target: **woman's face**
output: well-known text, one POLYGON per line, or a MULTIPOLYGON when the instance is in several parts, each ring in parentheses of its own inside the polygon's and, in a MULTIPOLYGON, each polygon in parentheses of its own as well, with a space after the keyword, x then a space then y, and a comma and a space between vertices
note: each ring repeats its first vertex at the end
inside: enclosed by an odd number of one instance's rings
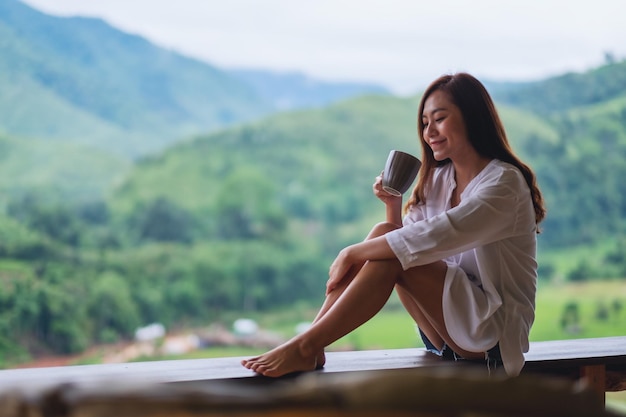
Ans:
POLYGON ((423 127, 423 138, 432 150, 435 160, 440 161, 450 158, 453 162, 466 155, 468 151, 474 153, 475 151, 469 141, 467 135, 465 124, 460 109, 453 103, 448 94, 440 90, 436 90, 425 100, 422 117, 423 127))

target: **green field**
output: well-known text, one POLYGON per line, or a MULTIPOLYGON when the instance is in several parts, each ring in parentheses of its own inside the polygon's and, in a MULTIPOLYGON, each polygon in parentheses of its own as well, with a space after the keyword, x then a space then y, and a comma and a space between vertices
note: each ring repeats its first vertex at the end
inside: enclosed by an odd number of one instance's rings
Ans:
MULTIPOLYGON (((537 292, 536 307, 536 318, 530 336, 531 340, 537 341, 626 335, 626 280, 614 280, 612 281, 594 281, 583 283, 553 284, 540 285, 537 292)), ((342 349, 384 349, 423 346, 416 332, 415 325, 412 320, 395 299, 392 299, 382 312, 367 323, 334 344, 331 348, 342 349)), ((291 337, 295 323, 290 327, 288 321, 277 319, 282 314, 275 316, 261 317, 259 320, 262 326, 266 323, 275 330, 291 337)))
MULTIPOLYGON (((540 285, 537 292, 536 305, 536 318, 529 338, 534 341, 556 340, 626 335, 626 280, 612 280, 610 281, 592 281, 583 283, 549 284, 540 285)), ((421 347, 423 345, 417 333, 415 324, 396 298, 392 297, 390 301, 379 314, 359 328, 330 346, 328 350, 361 350, 421 347)), ((251 317, 257 321, 262 329, 277 333, 286 338, 294 336, 297 324, 312 320, 316 311, 299 305, 289 310, 251 317)), ((193 353, 193 357, 212 357, 235 356, 254 354, 260 351, 254 349, 228 348, 213 348, 193 353)))

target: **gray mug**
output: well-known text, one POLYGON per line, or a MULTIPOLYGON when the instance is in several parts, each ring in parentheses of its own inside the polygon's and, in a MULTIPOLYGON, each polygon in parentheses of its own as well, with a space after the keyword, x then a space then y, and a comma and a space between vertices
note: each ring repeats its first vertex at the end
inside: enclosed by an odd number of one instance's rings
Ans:
POLYGON ((382 187, 384 191, 395 196, 400 196, 406 192, 411 186, 416 177, 421 165, 421 161, 413 155, 397 150, 390 151, 385 166, 382 178, 382 187))

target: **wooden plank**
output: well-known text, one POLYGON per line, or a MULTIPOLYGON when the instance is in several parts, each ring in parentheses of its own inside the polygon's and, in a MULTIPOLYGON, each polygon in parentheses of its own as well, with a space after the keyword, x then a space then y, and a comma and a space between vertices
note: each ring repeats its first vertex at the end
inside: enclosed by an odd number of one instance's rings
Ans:
MULTIPOLYGON (((242 379, 260 376, 242 366, 240 362, 244 357, 177 360, 128 363, 18 369, 0 371, 0 388, 16 384, 55 384, 65 382, 89 383, 121 378, 125 380, 148 381, 160 383, 225 379, 242 379)), ((346 352, 327 352, 327 365, 319 373, 332 373, 383 370, 439 366, 454 362, 444 362, 437 356, 419 348, 409 348, 407 349, 358 351, 346 352)))
POLYGON ((527 363, 540 362, 576 361, 590 363, 596 362, 601 363, 625 363, 626 359, 626 336, 580 339, 551 341, 531 342, 529 352, 525 355, 527 363))
MULTIPOLYGON (((104 380, 145 381, 156 383, 166 383, 223 379, 258 381, 261 377, 240 365, 241 357, 179 360, 95 365, 70 366, 49 368, 21 369, 0 371, 0 388, 12 386, 16 384, 55 384, 63 382, 91 383, 104 380)), ((611 337, 607 338, 583 339, 561 341, 532 342, 526 357, 527 361, 525 369, 530 371, 562 368, 568 372, 573 371, 578 375, 578 369, 582 366, 605 365, 607 374, 614 378, 616 374, 624 376, 624 367, 626 367, 626 337, 611 337)), ((463 364, 443 360, 421 348, 340 352, 328 352, 326 366, 317 373, 326 374, 412 368, 451 366, 462 366, 463 364)), ((619 381, 612 386, 621 386, 619 381)))
POLYGON ((587 366, 582 366, 580 369, 580 378, 586 386, 592 389, 601 399, 603 404, 604 404, 606 400, 605 396, 606 386, 606 369, 604 365, 591 365, 587 366))

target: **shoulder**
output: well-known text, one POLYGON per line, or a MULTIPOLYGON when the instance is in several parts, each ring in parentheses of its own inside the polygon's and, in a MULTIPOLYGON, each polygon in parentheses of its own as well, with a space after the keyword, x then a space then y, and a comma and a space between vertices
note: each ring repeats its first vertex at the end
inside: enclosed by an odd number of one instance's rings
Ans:
POLYGON ((487 198, 504 198, 516 204, 525 199, 530 197, 530 190, 520 170, 514 165, 498 160, 492 160, 489 164, 479 175, 467 190, 471 194, 481 195, 487 198))
POLYGON ((487 183, 493 183, 518 187, 527 184, 520 170, 515 166, 509 163, 494 159, 488 165, 481 174, 480 182, 487 183))

